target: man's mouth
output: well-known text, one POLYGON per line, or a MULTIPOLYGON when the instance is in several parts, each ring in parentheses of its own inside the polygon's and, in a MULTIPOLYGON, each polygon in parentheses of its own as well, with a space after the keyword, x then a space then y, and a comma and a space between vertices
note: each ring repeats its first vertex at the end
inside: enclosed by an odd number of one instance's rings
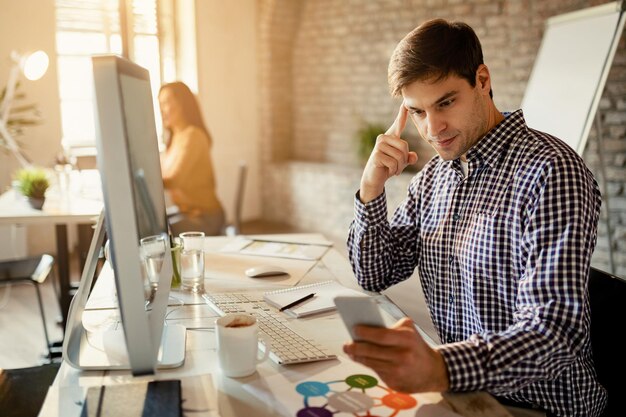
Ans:
POLYGON ((432 141, 436 146, 441 147, 445 147, 451 144, 457 136, 456 135, 452 137, 447 139, 440 139, 432 141))

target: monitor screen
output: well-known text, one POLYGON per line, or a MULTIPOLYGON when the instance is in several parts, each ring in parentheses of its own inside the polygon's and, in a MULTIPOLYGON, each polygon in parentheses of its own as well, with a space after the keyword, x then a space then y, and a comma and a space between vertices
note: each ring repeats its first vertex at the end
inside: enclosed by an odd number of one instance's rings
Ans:
POLYGON ((138 235, 140 238, 167 233, 167 229, 163 189, 159 159, 152 98, 149 80, 139 78, 120 73, 120 83, 126 128, 130 167, 133 177, 133 196, 138 235))
MULTIPOLYGON (((116 346, 116 337, 110 335, 104 339, 113 354, 107 355, 104 365, 75 354, 73 365, 81 369, 131 369, 134 375, 153 373, 157 366, 171 367, 182 364, 184 357, 184 331, 164 324, 172 275, 172 270, 163 185, 160 166, 154 109, 149 77, 147 70, 121 57, 109 55, 92 57, 94 73, 97 159, 102 183, 104 202, 103 221, 109 241, 109 261, 115 280, 115 290, 122 330, 117 332, 120 343, 116 346), (174 360, 167 354, 174 351, 178 353, 174 360), (124 352, 123 358, 119 358, 119 350, 124 352)), ((78 337, 84 329, 76 322, 81 320, 91 286, 85 283, 93 278, 82 276, 78 305, 72 307, 68 329, 78 337)), ((97 242, 103 239, 95 236, 87 259, 97 258, 94 252, 99 250, 97 242)), ((84 350, 82 344, 76 340, 73 350, 84 350)), ((98 230, 103 235, 105 228, 101 226, 98 230)), ((90 271, 90 265, 86 265, 85 270, 90 271)))
POLYGON ((160 273, 162 269, 168 240, 164 196, 157 144, 157 137, 152 98, 149 80, 131 73, 119 72, 119 81, 126 135, 129 168, 132 181, 132 199, 140 253, 143 263, 142 274, 146 300, 146 308, 151 310, 159 288, 160 273))

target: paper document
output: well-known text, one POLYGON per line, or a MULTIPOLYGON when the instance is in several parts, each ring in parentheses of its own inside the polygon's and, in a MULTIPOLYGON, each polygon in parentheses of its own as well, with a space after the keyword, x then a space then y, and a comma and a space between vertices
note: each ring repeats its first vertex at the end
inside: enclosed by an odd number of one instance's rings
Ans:
MULTIPOLYGON (((324 370, 311 367, 286 367, 279 373, 263 379, 259 378, 242 386, 273 409, 276 415, 288 417, 305 416, 329 416, 342 417, 365 416, 396 417, 461 417, 445 399, 438 393, 406 394, 392 390, 369 369, 342 357, 336 364, 324 370)), ((486 409, 484 413, 467 414, 475 417, 486 417, 491 409, 486 409)))
POLYGON ((330 246, 326 244, 315 244, 294 242, 253 239, 240 238, 222 248, 220 252, 232 252, 246 255, 272 257, 306 260, 319 260, 326 253, 330 246))
POLYGON ((305 260, 270 257, 252 256, 234 253, 205 253, 205 278, 227 280, 232 282, 239 281, 243 283, 270 284, 275 285, 292 286, 297 284, 315 265, 316 260, 305 260), (274 265, 280 267, 289 273, 287 274, 261 278, 250 278, 244 273, 247 269, 260 266, 261 265, 274 265))
POLYGON ((243 236, 242 237, 247 239, 254 240, 280 242, 295 243, 326 246, 332 246, 333 242, 325 238, 323 234, 315 233, 290 233, 286 234, 266 234, 243 236))

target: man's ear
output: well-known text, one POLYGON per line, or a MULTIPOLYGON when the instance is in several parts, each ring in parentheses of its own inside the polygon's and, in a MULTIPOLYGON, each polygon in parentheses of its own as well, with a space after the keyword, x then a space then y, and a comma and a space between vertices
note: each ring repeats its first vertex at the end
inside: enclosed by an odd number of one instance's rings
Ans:
POLYGON ((476 72, 476 86, 485 94, 489 94, 491 87, 491 82, 490 73, 488 68, 485 64, 481 64, 478 68, 476 72))

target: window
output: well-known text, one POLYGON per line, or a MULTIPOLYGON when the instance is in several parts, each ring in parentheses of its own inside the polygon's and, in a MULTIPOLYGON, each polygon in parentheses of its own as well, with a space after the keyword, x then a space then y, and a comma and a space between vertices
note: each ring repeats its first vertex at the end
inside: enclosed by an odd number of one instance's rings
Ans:
MULTIPOLYGON (((58 59, 58 73, 64 149, 95 145, 95 130, 92 94, 93 87, 91 60, 91 55, 112 53, 127 56, 133 61, 149 70, 155 98, 163 79, 174 79, 173 51, 170 50, 174 42, 161 38, 159 28, 162 24, 167 29, 171 27, 165 20, 172 20, 171 2, 160 0, 56 0, 56 44, 58 59)), ((164 30, 169 36, 173 36, 172 30, 164 30)), ((155 115, 159 115, 155 99, 155 115)), ((160 132, 160 123, 156 124, 160 132)))

